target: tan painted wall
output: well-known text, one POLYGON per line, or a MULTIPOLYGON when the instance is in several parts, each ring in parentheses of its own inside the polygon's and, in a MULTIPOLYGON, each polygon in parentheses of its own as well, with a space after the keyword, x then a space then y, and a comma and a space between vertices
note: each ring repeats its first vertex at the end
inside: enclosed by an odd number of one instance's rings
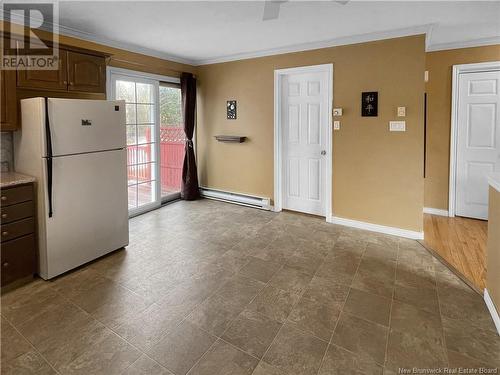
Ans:
POLYGON ((334 106, 343 107, 342 128, 334 134, 333 193, 333 209, 336 216, 418 231, 422 231, 423 185, 423 108, 425 55, 423 35, 361 44, 336 47, 204 66, 198 67, 199 87, 197 146, 201 184, 208 187, 269 197, 273 198, 273 73, 275 69, 329 63, 334 63, 334 106), (379 116, 375 118, 361 118, 360 113, 361 91, 379 91, 379 116), (407 133, 389 133, 388 120, 396 120, 397 106, 407 106, 407 133), (218 133, 249 136, 248 142, 241 144, 220 144, 214 138, 218 133), (225 104, 228 99, 238 99, 238 120, 226 120, 225 104))
POLYGON ((427 115, 427 147, 425 189, 425 207, 429 207, 448 210, 449 167, 451 112, 452 65, 500 60, 500 45, 430 52, 426 54, 426 68, 429 72, 429 80, 426 84, 428 110, 427 115))
POLYGON ((490 186, 489 191, 489 211, 488 234, 487 257, 487 281, 486 286, 498 312, 500 312, 500 229, 500 192, 499 192, 490 186))

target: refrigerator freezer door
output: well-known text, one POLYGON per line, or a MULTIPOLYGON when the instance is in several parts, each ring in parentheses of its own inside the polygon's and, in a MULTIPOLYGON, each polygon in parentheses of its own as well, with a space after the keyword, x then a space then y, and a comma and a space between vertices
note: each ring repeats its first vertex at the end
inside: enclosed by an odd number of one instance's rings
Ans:
MULTIPOLYGON (((49 121, 53 156, 69 155, 90 152, 122 148, 126 147, 125 108, 125 101, 59 99, 49 98, 48 103, 49 121)), ((47 156, 47 145, 45 145, 43 156, 47 156)))
POLYGON ((52 188, 53 208, 53 216, 48 218, 47 192, 46 185, 44 189, 45 209, 40 214, 41 221, 46 230, 41 232, 40 245, 40 274, 44 279, 49 279, 124 246, 128 244, 128 217, 126 159, 126 150, 118 150, 59 157, 53 157, 53 184, 52 188))

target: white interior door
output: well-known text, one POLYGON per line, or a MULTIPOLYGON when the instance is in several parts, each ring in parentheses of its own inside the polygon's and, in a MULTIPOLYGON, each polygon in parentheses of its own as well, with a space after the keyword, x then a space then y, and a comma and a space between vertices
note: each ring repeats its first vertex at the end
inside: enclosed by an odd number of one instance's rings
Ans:
POLYGON ((325 216, 326 193, 326 161, 329 108, 328 102, 329 78, 328 72, 311 72, 309 73, 291 73, 283 76, 281 94, 282 143, 283 147, 282 162, 282 173, 283 189, 282 194, 283 208, 318 215, 325 216))
POLYGON ((458 120, 456 186, 456 215, 481 219, 488 219, 488 186, 487 177, 489 173, 500 170, 500 71, 461 73, 459 79, 458 120))

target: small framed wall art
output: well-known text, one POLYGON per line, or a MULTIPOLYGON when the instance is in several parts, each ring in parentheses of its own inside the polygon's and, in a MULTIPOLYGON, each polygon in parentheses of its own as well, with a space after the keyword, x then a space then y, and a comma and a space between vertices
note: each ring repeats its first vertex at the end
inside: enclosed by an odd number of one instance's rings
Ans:
POLYGON ((235 100, 228 100, 227 103, 227 119, 231 119, 233 120, 237 118, 237 101, 235 100))
POLYGON ((364 117, 374 117, 378 116, 378 92, 362 92, 361 105, 361 115, 364 117))

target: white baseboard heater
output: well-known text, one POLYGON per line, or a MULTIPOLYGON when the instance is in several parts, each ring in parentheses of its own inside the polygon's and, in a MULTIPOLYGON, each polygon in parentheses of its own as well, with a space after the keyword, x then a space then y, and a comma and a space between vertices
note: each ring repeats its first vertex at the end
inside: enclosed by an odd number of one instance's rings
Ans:
POLYGON ((218 200, 241 205, 266 210, 271 210, 270 198, 266 198, 237 193, 230 192, 201 187, 200 192, 201 196, 210 199, 218 200))

